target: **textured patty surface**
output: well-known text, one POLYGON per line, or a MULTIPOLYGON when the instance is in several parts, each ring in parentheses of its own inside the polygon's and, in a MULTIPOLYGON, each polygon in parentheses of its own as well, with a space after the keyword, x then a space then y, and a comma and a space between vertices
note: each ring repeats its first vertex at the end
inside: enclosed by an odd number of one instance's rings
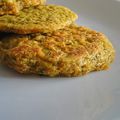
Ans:
POLYGON ((0 15, 10 14, 14 14, 14 15, 19 13, 20 10, 27 7, 39 5, 40 3, 40 5, 44 5, 45 4, 45 0, 1 0, 0 3, 0 15))
POLYGON ((15 15, 6 15, 0 16, 0 31, 12 32, 22 34, 34 33, 39 32, 47 32, 54 31, 58 29, 65 28, 63 27, 68 26, 76 20, 78 16, 73 12, 67 8, 62 6, 52 5, 42 5, 44 6, 30 7, 26 9, 22 9, 24 10, 20 11, 19 15, 13 16, 15 15))
POLYGON ((2 47, 4 55, 4 58, 3 63, 14 69, 19 72, 22 73, 30 74, 30 73, 43 75, 50 76, 80 76, 92 71, 104 70, 108 68, 110 64, 114 59, 114 55, 115 53, 111 43, 108 40, 102 33, 97 32, 85 27, 70 26, 60 30, 58 30, 52 33, 43 34, 37 33, 39 34, 21 35, 9 35, 9 37, 5 37, 2 41, 2 47))

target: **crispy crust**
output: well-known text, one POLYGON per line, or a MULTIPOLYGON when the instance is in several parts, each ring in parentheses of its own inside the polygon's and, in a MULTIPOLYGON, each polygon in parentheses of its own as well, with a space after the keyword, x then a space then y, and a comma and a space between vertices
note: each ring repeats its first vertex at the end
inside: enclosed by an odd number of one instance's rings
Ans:
POLYGON ((81 27, 72 26, 59 30, 58 30, 52 33, 43 34, 37 33, 39 34, 21 35, 12 35, 7 38, 3 38, 2 46, 5 52, 4 53, 5 57, 3 63, 21 73, 28 74, 37 74, 49 76, 80 76, 92 71, 104 70, 108 68, 110 64, 114 59, 114 56, 115 52, 109 40, 101 33, 97 32, 85 27, 81 27))
POLYGON ((4 51, 3 53, 4 49, 2 49, 2 42, 0 40, 0 65, 4 58, 4 51))
POLYGON ((44 6, 30 7, 21 11, 19 15, 15 16, 11 15, 5 15, 0 17, 0 31, 11 32, 17 33, 20 34, 26 34, 40 32, 49 32, 56 31, 54 30, 65 28, 63 27, 68 26, 76 20, 78 16, 73 12, 67 8, 66 8, 62 6, 51 5, 48 5, 44 6))
POLYGON ((8 0, 4 1, 1 1, 0 4, 0 15, 7 15, 5 14, 15 15, 19 13, 21 9, 32 6, 35 6, 41 4, 39 5, 44 5, 46 1, 44 0, 16 0, 18 1, 12 0, 9 2, 9 0, 7 1, 8 0))
POLYGON ((17 14, 18 13, 20 9, 19 5, 13 2, 14 3, 10 2, 0 2, 0 15, 11 14, 17 14))

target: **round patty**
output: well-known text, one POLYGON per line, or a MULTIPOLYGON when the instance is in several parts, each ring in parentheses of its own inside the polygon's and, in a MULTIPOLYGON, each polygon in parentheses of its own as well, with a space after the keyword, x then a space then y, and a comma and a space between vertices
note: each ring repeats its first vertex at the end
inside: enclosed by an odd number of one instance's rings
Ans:
POLYGON ((62 6, 52 5, 42 5, 44 6, 31 7, 24 9, 17 15, 6 15, 0 16, 0 31, 11 32, 17 33, 20 34, 24 34, 40 32, 44 33, 45 32, 51 32, 60 29, 65 28, 63 27, 68 26, 72 23, 77 19, 77 15, 73 12, 67 8, 62 6))
POLYGON ((37 74, 49 76, 80 76, 92 71, 104 70, 108 68, 110 64, 114 59, 114 56, 115 52, 109 40, 101 33, 97 32, 85 27, 70 26, 60 30, 58 30, 52 33, 43 34, 37 33, 39 34, 21 35, 9 35, 9 36, 2 39, 2 46, 4 53, 4 58, 3 63, 21 73, 31 74, 37 74))

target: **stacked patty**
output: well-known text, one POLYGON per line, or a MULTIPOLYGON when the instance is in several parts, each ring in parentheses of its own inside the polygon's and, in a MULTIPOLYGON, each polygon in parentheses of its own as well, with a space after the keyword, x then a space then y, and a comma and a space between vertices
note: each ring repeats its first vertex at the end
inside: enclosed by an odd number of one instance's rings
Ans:
POLYGON ((86 27, 76 25, 74 23, 78 16, 72 11, 67 8, 62 6, 52 5, 37 5, 39 6, 25 8, 20 11, 18 15, 11 15, 7 14, 0 16, 0 32, 1 30, 0 39, 0 49, 1 63, 8 66, 13 69, 20 73, 25 74, 36 74, 48 76, 80 76, 92 71, 104 70, 108 68, 113 61, 115 52, 113 46, 105 35, 99 32, 90 29, 86 27))
POLYGON ((0 0, 0 15, 4 15, 9 14, 14 15, 19 14, 20 10, 21 10, 25 8, 29 8, 31 6, 44 5, 46 1, 44 0, 0 0))
POLYGON ((55 31, 55 30, 63 28, 66 26, 68 26, 74 22, 78 17, 74 12, 67 8, 62 6, 52 5, 43 5, 45 6, 38 5, 40 6, 26 8, 21 11, 20 11, 19 15, 11 15, 5 14, 7 15, 0 16, 0 31, 11 32, 19 34, 28 34, 33 33, 42 32, 42 33, 55 31))

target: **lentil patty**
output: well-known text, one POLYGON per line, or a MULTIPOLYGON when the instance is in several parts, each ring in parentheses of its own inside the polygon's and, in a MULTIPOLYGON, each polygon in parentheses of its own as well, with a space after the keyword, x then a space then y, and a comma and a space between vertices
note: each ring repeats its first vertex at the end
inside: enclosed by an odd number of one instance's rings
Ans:
POLYGON ((39 5, 40 3, 40 5, 44 5, 45 4, 45 0, 1 0, 0 3, 0 15, 13 14, 14 15, 18 14, 20 10, 27 7, 39 5))
POLYGON ((78 16, 73 12, 67 8, 62 6, 52 5, 42 5, 44 6, 31 7, 22 10, 19 15, 13 16, 15 15, 6 15, 0 16, 0 31, 8 32, 12 32, 22 34, 34 33, 39 32, 49 32, 56 31, 54 30, 65 28, 63 27, 68 26, 76 20, 78 16))
POLYGON ((4 57, 3 64, 7 65, 20 73, 27 74, 38 74, 48 76, 80 76, 92 71, 104 70, 108 68, 110 64, 114 59, 114 56, 115 52, 110 42, 104 34, 95 31, 85 27, 73 26, 69 26, 71 27, 66 27, 63 29, 58 30, 52 33, 42 34, 41 33, 26 35, 9 35, 8 37, 4 37, 2 40, 2 47, 4 55, 4 57))

